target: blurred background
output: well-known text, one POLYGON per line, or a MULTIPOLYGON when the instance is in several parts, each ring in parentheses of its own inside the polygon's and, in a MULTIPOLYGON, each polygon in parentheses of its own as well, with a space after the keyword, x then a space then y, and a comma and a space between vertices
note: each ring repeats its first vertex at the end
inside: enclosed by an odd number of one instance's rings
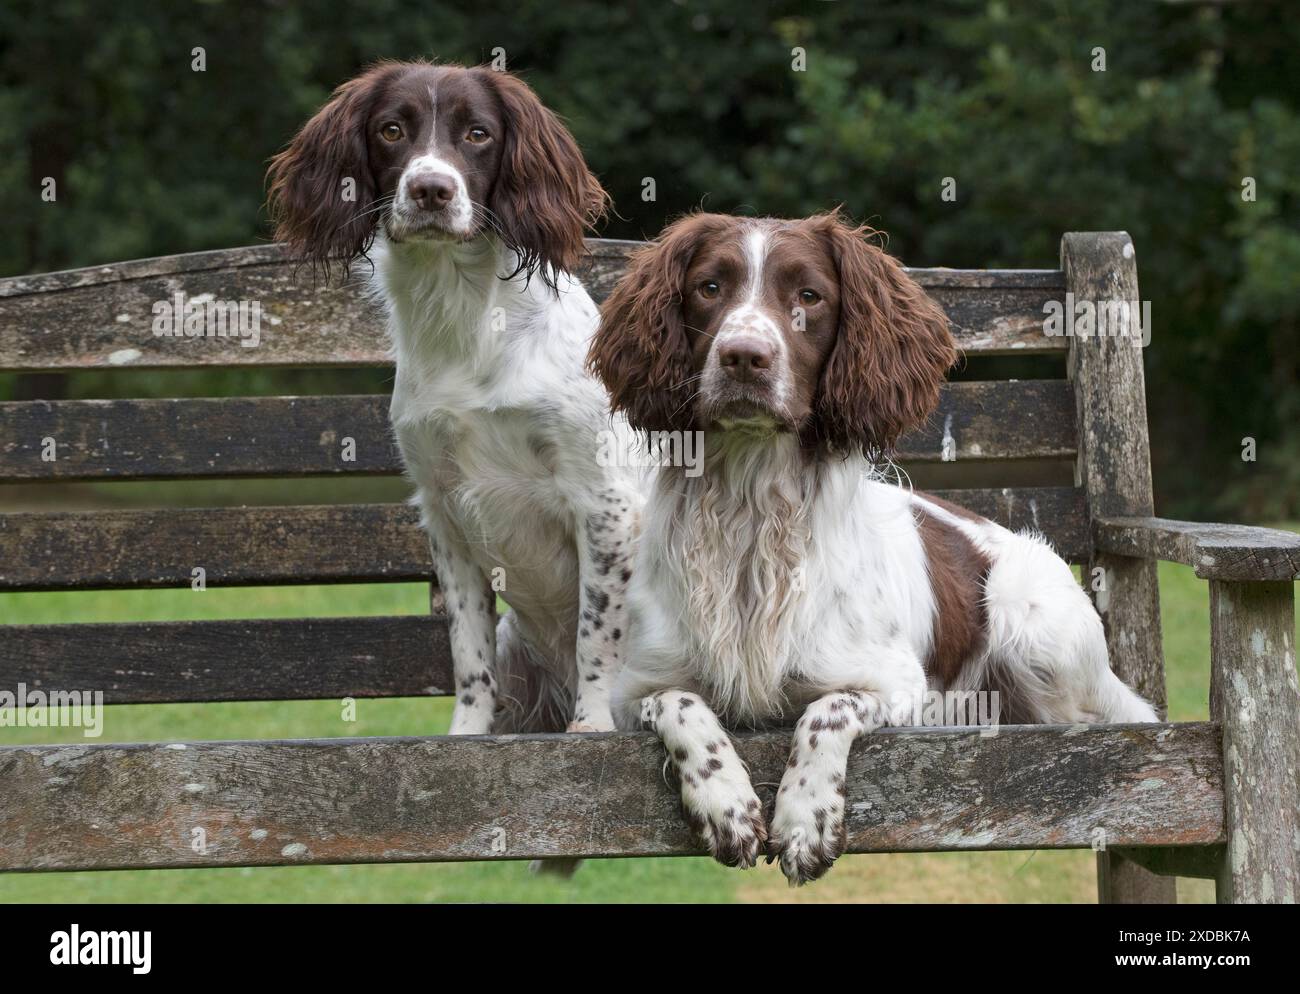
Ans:
MULTIPOLYGON (((653 237, 668 218, 690 209, 799 215, 839 205, 889 234, 889 249, 911 266, 1054 268, 1063 231, 1127 229, 1136 244, 1141 296, 1152 303, 1153 339, 1145 357, 1158 514, 1282 525, 1300 518, 1300 127, 1300 21, 1285 2, 958 1, 909 3, 547 0, 513 3, 373 0, 369 2, 4 0, 0 27, 0 277, 267 241, 263 179, 266 163, 341 82, 375 59, 421 57, 472 64, 492 60, 496 49, 568 123, 617 205, 604 236, 653 237), (57 181, 57 203, 41 201, 44 178, 57 181), (193 48, 205 49, 206 72, 192 71, 193 48), (1256 461, 1241 459, 1244 438, 1256 439, 1256 461), (655 200, 642 199, 644 178, 655 179, 655 200), (941 198, 945 178, 955 180, 955 201, 941 198), (796 47, 806 52, 802 72, 791 69, 796 47)), ((804 900, 1095 901, 1091 852, 846 857, 824 883, 794 893, 772 868, 737 875, 702 859, 589 863, 569 885, 531 878, 519 864, 331 867, 0 876, 0 900, 804 900)), ((362 586, 0 594, 0 624, 427 613, 427 583, 362 586)), ((449 701, 360 701, 357 723, 341 724, 337 701, 112 707, 105 741, 421 734, 445 730, 449 701)), ((392 375, 384 370, 245 370, 0 375, 0 399, 384 392, 392 375)), ((238 503, 303 503, 303 484, 264 480, 0 487, 0 509, 238 503)), ((1181 566, 1160 565, 1171 719, 1204 718, 1208 667, 1206 586, 1181 566)), ((313 480, 309 501, 401 500, 408 488, 399 478, 313 480)), ((0 729, 0 743, 64 740, 67 729, 0 729)), ((1213 899, 1208 883, 1180 881, 1182 900, 1213 899)))
MULTIPOLYGON (((426 57, 472 64, 491 59, 496 48, 568 122, 616 202, 608 237, 652 237, 670 216, 692 209, 800 215, 842 202, 853 215, 889 232, 891 250, 912 266, 1054 267, 1062 231, 1125 228, 1137 246, 1141 295, 1152 302, 1154 341, 1146 356, 1158 512, 1171 516, 1256 521, 1300 517, 1300 291, 1300 22, 1284 2, 1075 2, 742 3, 732 0, 495 3, 392 0, 346 3, 7 0, 0 13, 0 276, 254 243, 267 237, 263 184, 265 164, 338 84, 378 57, 426 57), (38 197, 44 176, 58 183, 57 207, 38 197), (1239 458, 1245 436, 1257 439, 1257 462, 1239 458), (206 72, 190 70, 195 45, 206 49, 206 72), (943 178, 956 179, 956 202, 940 199, 943 178), (794 47, 806 49, 806 71, 791 71, 794 47), (656 200, 641 199, 643 177, 656 179, 656 200), (1095 48, 1105 48, 1105 71, 1093 71, 1095 48), (1247 177, 1254 179, 1254 200, 1242 199, 1247 177)), ((60 387, 47 381, 23 388, 38 396, 60 387)), ((98 382, 75 391, 114 392, 98 382)))

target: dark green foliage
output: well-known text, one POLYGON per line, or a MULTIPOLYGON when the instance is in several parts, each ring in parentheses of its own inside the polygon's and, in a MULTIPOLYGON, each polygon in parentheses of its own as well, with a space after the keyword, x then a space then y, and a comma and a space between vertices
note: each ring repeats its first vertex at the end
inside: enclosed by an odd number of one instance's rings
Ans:
POLYGON ((1147 364, 1159 509, 1164 513, 1255 519, 1300 516, 1300 171, 1300 23, 1284 3, 982 2, 897 3, 555 2, 481 4, 394 0, 350 4, 9 0, 0 12, 0 214, 0 275, 248 243, 266 237, 262 180, 266 162, 338 83, 375 58, 425 56, 470 63, 489 60, 497 48, 569 122, 619 211, 603 233, 617 237, 654 235, 668 216, 703 205, 718 211, 802 214, 836 205, 890 232, 891 249, 912 265, 1053 266, 1063 230, 1124 228, 1132 233, 1155 327, 1147 364), (206 48, 207 72, 191 71, 193 47, 206 48), (1257 439, 1258 462, 1240 459, 1246 436, 1257 439), (56 203, 39 198, 45 176, 57 181, 56 203), (793 47, 806 49, 806 72, 791 71, 793 47), (956 181, 955 203, 939 197, 945 176, 956 181), (1242 201, 1242 178, 1255 178, 1256 200, 1242 201), (655 179, 657 200, 642 200, 644 178, 655 179), (1106 72, 1092 71, 1096 47, 1105 48, 1106 72))

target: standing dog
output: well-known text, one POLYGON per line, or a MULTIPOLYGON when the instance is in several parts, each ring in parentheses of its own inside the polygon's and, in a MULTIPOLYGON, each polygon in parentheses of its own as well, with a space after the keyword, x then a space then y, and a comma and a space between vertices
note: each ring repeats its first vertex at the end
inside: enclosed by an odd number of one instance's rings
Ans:
POLYGON ((640 252, 607 303, 589 361, 636 430, 704 432, 704 470, 698 476, 663 467, 650 495, 629 593, 631 644, 614 694, 616 721, 630 728, 641 718, 658 732, 678 772, 687 819, 716 858, 729 865, 753 865, 762 847, 794 884, 820 877, 845 847, 845 768, 852 741, 882 725, 909 725, 926 690, 999 691, 1004 720, 1039 722, 1150 722, 1154 711, 1110 671, 1102 623, 1066 564, 1038 537, 1013 533, 954 505, 883 482, 878 468, 898 437, 930 414, 956 354, 944 314, 890 257, 832 214, 792 222, 701 214, 685 218, 640 252), (795 724, 793 747, 769 823, 723 727, 795 724))
POLYGON ((453 735, 515 730, 610 730, 610 685, 620 660, 627 564, 640 500, 628 470, 598 464, 599 434, 611 427, 606 394, 583 365, 598 318, 594 303, 570 273, 583 253, 583 230, 604 214, 608 199, 568 131, 521 80, 489 69, 386 62, 343 84, 269 167, 271 199, 277 237, 325 269, 373 250, 373 290, 385 306, 397 369, 390 413, 448 610, 457 699, 451 725, 453 735), (496 622, 497 591, 513 610, 496 622))

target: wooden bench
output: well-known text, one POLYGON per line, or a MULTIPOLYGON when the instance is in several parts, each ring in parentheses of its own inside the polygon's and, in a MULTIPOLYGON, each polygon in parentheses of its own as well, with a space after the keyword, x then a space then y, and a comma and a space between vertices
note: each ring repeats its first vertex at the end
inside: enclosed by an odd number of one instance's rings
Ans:
MULTIPOLYGON (((1300 536, 1254 528, 1197 525, 1153 518, 1141 350, 1124 339, 1048 337, 1042 328, 1048 301, 1138 299, 1132 244, 1124 233, 1066 234, 1058 270, 912 271, 948 312, 967 359, 966 380, 950 383, 929 426, 901 443, 902 460, 918 481, 1012 527, 1041 529, 1096 589, 1116 671, 1161 706, 1165 696, 1155 559, 1182 561, 1210 582, 1213 635, 1211 721, 1161 725, 888 730, 859 742, 850 765, 849 852, 1095 848, 1102 900, 1172 901, 1174 874, 1216 878, 1221 901, 1293 901, 1300 886, 1296 789, 1300 757, 1291 582, 1300 574, 1300 536)), ((94 742, 0 748, 0 870, 50 870, 696 854, 662 767, 661 745, 649 733, 585 736, 375 738, 121 745, 94 742), (191 846, 196 827, 207 833, 204 852, 191 846)), ((218 367, 382 367, 388 365, 377 315, 355 290, 318 287, 271 245, 0 280, 0 370, 33 372, 218 367), (260 343, 154 336, 152 306, 176 293, 261 303, 260 343)), ((452 685, 445 624, 433 585, 431 617, 0 626, 0 688, 101 689, 110 704, 444 695, 452 685)), ((314 505, 309 482, 301 506, 9 513, 0 516, 0 591, 186 587, 198 565, 212 586, 431 580, 430 558, 412 510, 403 504, 314 505)), ((36 400, 0 404, 0 481, 38 483, 400 473, 381 395, 147 400, 36 400), (346 438, 355 441, 355 461, 341 458, 346 438), (57 459, 41 458, 53 438, 57 459)), ((787 735, 745 735, 739 745, 759 784, 779 781, 787 735)), ((631 243, 594 241, 582 276, 599 300, 619 274, 631 243)))

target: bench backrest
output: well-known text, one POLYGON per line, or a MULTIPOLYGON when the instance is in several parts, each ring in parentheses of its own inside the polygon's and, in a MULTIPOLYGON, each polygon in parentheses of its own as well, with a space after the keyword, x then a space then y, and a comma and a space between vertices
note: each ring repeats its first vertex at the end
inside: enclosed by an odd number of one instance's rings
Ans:
MULTIPOLYGON (((0 280, 0 370, 30 372, 227 367, 388 367, 381 319, 354 277, 341 287, 322 285, 271 245, 0 280), (251 348, 239 338, 155 335, 156 304, 178 300, 249 301, 260 306, 258 344, 251 348)), ((1068 337, 1044 335, 1045 305, 1065 301, 1070 278, 1065 271, 914 269, 911 275, 947 310, 970 377, 950 383, 928 425, 901 440, 900 461, 919 483, 1011 527, 1038 529, 1073 563, 1091 561, 1090 498, 1115 474, 1080 460, 1080 434, 1132 412, 1088 409, 1097 399, 1076 388, 1078 366, 1068 337), (1017 380, 1005 378, 1006 357, 1015 357, 1017 380)), ((0 686, 40 678, 55 686, 103 686, 105 672, 114 673, 108 703, 396 696, 445 693, 451 682, 444 622, 435 617, 0 626, 0 686)), ((195 566, 204 568, 208 586, 432 580, 429 552, 411 509, 403 504, 318 504, 308 482, 299 506, 0 513, 0 590, 189 587, 195 566)), ((341 396, 27 401, 0 403, 0 481, 29 483, 400 474, 388 424, 386 395, 341 396)), ((610 291, 635 243, 596 240, 580 274, 598 301, 610 291)), ((1066 236, 1105 239, 1111 261, 1132 268, 1110 236, 1066 236)), ((1094 449, 1133 444, 1106 434, 1094 449)), ((1140 463, 1146 459, 1144 409, 1140 463)))

